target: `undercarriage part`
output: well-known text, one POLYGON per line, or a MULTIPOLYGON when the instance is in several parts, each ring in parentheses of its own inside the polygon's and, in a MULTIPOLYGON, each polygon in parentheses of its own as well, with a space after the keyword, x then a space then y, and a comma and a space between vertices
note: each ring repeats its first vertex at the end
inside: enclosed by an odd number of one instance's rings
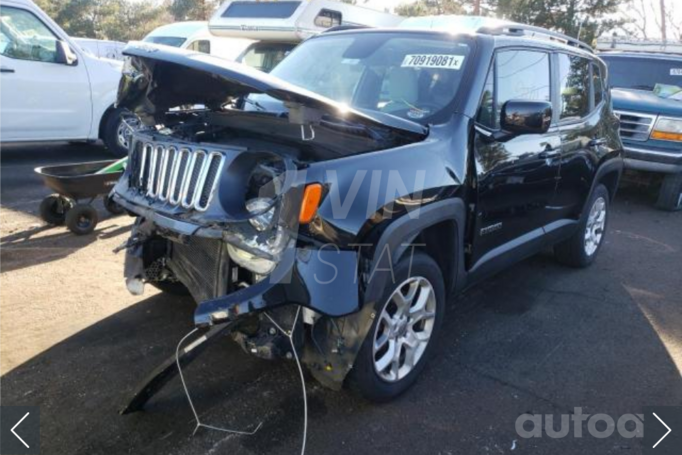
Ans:
POLYGON ((186 366, 190 363, 209 346, 209 341, 213 341, 221 335, 227 334, 236 324, 232 323, 213 327, 210 330, 202 331, 203 335, 186 347, 181 352, 177 352, 162 363, 149 375, 139 384, 128 403, 120 412, 122 414, 128 414, 142 410, 147 402, 165 385, 178 373, 178 369, 179 365, 186 366))
POLYGON ((307 394, 306 385, 301 362, 297 353, 297 348, 294 339, 296 332, 302 307, 298 306, 292 326, 289 330, 283 329, 266 311, 264 314, 275 326, 279 331, 289 339, 290 344, 298 369, 301 382, 304 407, 304 420, 303 435, 301 451, 301 455, 305 455, 305 450, 307 438, 308 410, 307 401, 307 394))

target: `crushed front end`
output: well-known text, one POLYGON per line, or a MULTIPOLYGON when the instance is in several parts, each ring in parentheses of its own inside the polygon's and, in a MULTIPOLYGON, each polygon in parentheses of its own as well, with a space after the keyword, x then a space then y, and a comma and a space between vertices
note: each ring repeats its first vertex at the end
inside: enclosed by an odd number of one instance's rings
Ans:
POLYGON ((403 145, 426 137, 420 127, 410 126, 414 131, 384 125, 357 112, 346 112, 344 119, 329 118, 328 112, 340 106, 259 72, 207 56, 134 44, 126 49, 128 59, 120 87, 118 105, 135 113, 144 125, 133 132, 126 171, 113 191, 114 200, 137 218, 126 245, 125 278, 129 291, 141 295, 148 284, 170 293, 189 293, 198 303, 193 321, 201 329, 228 323, 233 337, 247 352, 265 358, 292 358, 290 341, 273 325, 273 319, 285 328, 296 321, 295 338, 297 354, 321 383, 339 389, 371 324, 372 306, 360 307, 361 286, 358 271, 361 266, 357 249, 347 246, 321 247, 320 242, 300 234, 299 218, 307 186, 320 186, 323 199, 327 190, 324 182, 308 180, 310 166, 330 159, 403 145), (251 93, 268 95, 287 108, 285 113, 249 111, 245 96, 251 93), (302 317, 294 319, 300 306, 302 317))

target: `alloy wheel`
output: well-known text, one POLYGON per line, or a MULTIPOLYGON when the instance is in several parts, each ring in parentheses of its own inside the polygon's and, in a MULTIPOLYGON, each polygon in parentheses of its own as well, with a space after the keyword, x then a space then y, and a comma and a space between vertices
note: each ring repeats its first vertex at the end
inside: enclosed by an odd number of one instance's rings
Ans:
POLYGON ((585 251, 588 256, 592 256, 597 250, 603 238, 606 221, 607 204, 603 197, 599 197, 594 202, 589 214, 585 231, 585 251))
POLYGON ((384 306, 381 313, 375 330, 373 342, 373 360, 375 372, 384 380, 388 382, 396 382, 406 377, 414 368, 424 354, 433 332, 436 313, 436 297, 433 286, 425 277, 411 277, 395 289, 384 306))

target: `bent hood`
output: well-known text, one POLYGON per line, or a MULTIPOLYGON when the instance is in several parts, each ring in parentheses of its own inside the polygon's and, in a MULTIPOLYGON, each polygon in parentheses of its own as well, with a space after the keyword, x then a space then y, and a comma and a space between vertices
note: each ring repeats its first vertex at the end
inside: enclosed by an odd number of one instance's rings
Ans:
POLYGON ((660 115, 678 117, 682 117, 682 101, 668 99, 657 96, 653 91, 617 88, 611 90, 614 109, 619 110, 646 113, 656 115, 660 115))
POLYGON ((203 105, 212 110, 220 110, 224 104, 237 98, 252 94, 265 94, 284 103, 289 110, 289 122, 304 124, 313 123, 325 114, 373 127, 378 126, 421 138, 428 134, 428 129, 418 123, 392 116, 362 112, 249 67, 245 65, 205 54, 166 47, 162 47, 140 42, 131 42, 122 53, 130 59, 126 63, 120 85, 117 105, 129 109, 139 115, 143 122, 148 124, 159 123, 166 112, 171 108, 186 105, 203 105))

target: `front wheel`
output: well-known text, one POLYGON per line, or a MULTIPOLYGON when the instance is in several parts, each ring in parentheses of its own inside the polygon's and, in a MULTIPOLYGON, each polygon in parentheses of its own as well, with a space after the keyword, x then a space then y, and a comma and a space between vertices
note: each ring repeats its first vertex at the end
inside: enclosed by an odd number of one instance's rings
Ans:
POLYGON ((445 288, 440 268, 432 258, 423 252, 417 252, 412 256, 403 257, 395 267, 395 281, 385 290, 381 306, 377 310, 370 330, 358 354, 354 367, 349 374, 348 381, 350 387, 371 401, 384 402, 393 399, 408 389, 415 381, 425 366, 426 362, 432 351, 435 339, 441 327, 445 308, 445 288))
POLYGON ((572 267, 583 268, 592 264, 603 244, 607 229, 609 213, 609 193, 605 186, 600 184, 595 189, 587 206, 587 212, 582 216, 577 231, 567 240, 554 246, 555 258, 561 263, 572 267))
POLYGON ((122 109, 116 109, 107 116, 104 126, 102 137, 103 142, 110 153, 119 158, 122 158, 128 155, 128 150, 130 142, 132 138, 132 131, 135 122, 134 118, 129 111, 122 109))
POLYGON ((675 211, 682 210, 682 173, 678 173, 676 174, 669 174, 665 176, 663 183, 661 187, 656 205, 657 208, 668 211, 675 211))

